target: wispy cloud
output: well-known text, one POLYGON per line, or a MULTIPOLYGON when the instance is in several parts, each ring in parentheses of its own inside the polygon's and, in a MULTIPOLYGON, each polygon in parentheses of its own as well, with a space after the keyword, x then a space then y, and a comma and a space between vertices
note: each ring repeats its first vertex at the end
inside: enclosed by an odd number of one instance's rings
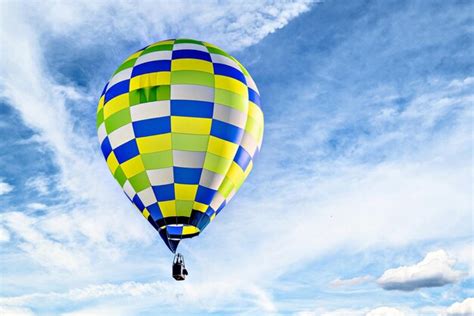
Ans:
POLYGON ((38 175, 30 179, 26 182, 26 186, 34 190, 40 195, 45 195, 49 192, 49 188, 53 181, 53 185, 54 184, 53 180, 50 176, 49 178, 42 175, 38 175))
POLYGON ((10 239, 10 235, 9 233, 4 227, 0 226, 0 242, 8 242, 10 239))
POLYGON ((383 288, 387 290, 392 290, 411 291, 426 287, 438 287, 459 281, 464 274, 462 271, 458 271, 454 269, 455 260, 449 257, 447 253, 443 250, 439 250, 428 253, 422 261, 411 266, 404 266, 387 270, 383 274, 376 282, 383 288))
POLYGON ((48 5, 38 5, 36 11, 33 15, 41 23, 52 32, 62 34, 73 32, 84 40, 88 31, 95 31, 107 36, 145 41, 156 40, 167 36, 184 35, 194 38, 200 38, 205 36, 208 41, 221 45, 231 50, 239 49, 254 44, 269 34, 286 25, 291 19, 308 10, 315 1, 304 0, 290 2, 284 1, 245 2, 231 1, 226 2, 212 1, 208 2, 204 5, 191 1, 181 1, 171 4, 165 1, 142 1, 139 6, 135 2, 123 1, 97 1, 92 3, 85 1, 79 1, 72 3, 52 3, 48 5), (46 11, 50 19, 43 19, 46 11), (112 15, 102 13, 114 10, 112 15))
POLYGON ((455 244, 450 248, 448 252, 456 259, 458 263, 463 265, 467 268, 469 276, 472 277, 474 276, 474 260, 473 251, 472 238, 466 242, 455 244))
POLYGON ((294 315, 298 316, 348 316, 396 316, 415 315, 416 311, 409 309, 405 309, 403 310, 395 307, 383 306, 379 306, 372 308, 361 308, 357 309, 345 308, 331 310, 320 308, 313 311, 303 311, 294 315))
POLYGON ((10 184, 6 182, 0 178, 0 196, 11 192, 12 190, 13 192, 14 187, 10 184))
POLYGON ((71 250, 72 246, 62 242, 54 241, 36 227, 38 220, 18 212, 8 212, 1 215, 1 219, 4 224, 10 231, 15 233, 20 240, 18 247, 30 255, 36 261, 43 266, 53 268, 66 268, 69 270, 78 270, 88 265, 89 261, 78 244, 71 250))
POLYGON ((400 310, 396 308, 391 307, 387 307, 383 306, 384 307, 378 307, 370 311, 365 315, 368 316, 403 316, 406 314, 400 310))
POLYGON ((0 306, 0 314, 4 315, 13 316, 34 316, 35 314, 28 308, 23 307, 5 306, 0 306))
POLYGON ((473 314, 474 310, 474 298, 467 298, 460 302, 456 302, 447 308, 437 305, 418 306, 414 308, 395 306, 378 306, 370 308, 360 308, 356 309, 346 308, 337 309, 329 310, 331 309, 318 308, 313 311, 302 311, 295 314, 295 316, 320 316, 318 315, 327 316, 402 316, 421 315, 456 316, 469 316, 473 314))
POLYGON ((373 280, 373 277, 368 275, 364 275, 366 276, 362 276, 346 279, 342 279, 338 278, 333 280, 330 282, 330 286, 335 287, 349 287, 358 285, 363 284, 369 282, 373 280))
MULTIPOLYGON (((48 310, 50 303, 60 301, 64 304, 83 301, 90 302, 100 299, 110 302, 115 306, 112 310, 123 311, 134 314, 141 310, 144 311, 158 305, 167 310, 172 310, 177 304, 194 306, 195 311, 207 311, 211 312, 217 309, 231 311, 233 310, 232 304, 239 302, 248 309, 256 307, 260 310, 268 313, 276 311, 272 299, 263 291, 257 287, 243 282, 232 283, 226 282, 204 282, 197 284, 178 284, 173 281, 159 281, 150 283, 128 282, 120 284, 106 284, 94 285, 62 292, 37 293, 13 297, 0 298, 0 305, 7 306, 27 306, 33 304, 41 308, 48 310), (149 301, 149 297, 154 297, 153 301, 149 301), (131 306, 129 300, 133 299, 131 306)), ((98 312, 106 310, 111 311, 110 307, 106 308, 100 304, 95 307, 91 306, 84 310, 72 312, 74 314, 91 310, 98 312)))
POLYGON ((30 203, 26 206, 30 209, 35 210, 43 210, 47 209, 47 205, 46 205, 42 203, 33 202, 35 203, 30 203))
POLYGON ((454 316, 466 316, 473 315, 474 313, 474 297, 470 297, 472 298, 467 298, 461 302, 456 302, 449 307, 446 311, 447 315, 454 316))

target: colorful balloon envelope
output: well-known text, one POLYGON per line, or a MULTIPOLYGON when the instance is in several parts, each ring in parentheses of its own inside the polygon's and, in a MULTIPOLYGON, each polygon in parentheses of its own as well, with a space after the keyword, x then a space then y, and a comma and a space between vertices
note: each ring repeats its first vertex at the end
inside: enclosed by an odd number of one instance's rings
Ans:
POLYGON ((248 72, 236 59, 214 45, 200 41, 188 39, 175 39, 154 43, 129 56, 115 72, 105 87, 100 98, 97 111, 97 127, 101 149, 111 172, 130 200, 158 232, 173 254, 181 240, 199 235, 229 202, 252 170, 254 157, 261 147, 264 127, 264 120, 257 86, 248 72))

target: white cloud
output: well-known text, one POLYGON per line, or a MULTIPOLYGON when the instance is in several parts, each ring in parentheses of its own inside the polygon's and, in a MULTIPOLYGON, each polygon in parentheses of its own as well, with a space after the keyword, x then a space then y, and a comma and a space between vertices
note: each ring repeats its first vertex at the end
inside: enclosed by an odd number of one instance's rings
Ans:
POLYGON ((331 310, 326 309, 322 308, 317 308, 312 311, 302 311, 295 314, 295 316, 354 316, 396 316, 415 315, 419 314, 419 313, 409 308, 399 308, 384 306, 378 306, 380 307, 368 308, 360 308, 356 309, 352 308, 342 308, 331 310))
POLYGON ((126 316, 130 315, 130 310, 123 306, 98 305, 100 306, 81 308, 70 312, 62 313, 61 316, 83 316, 85 315, 90 316, 104 316, 102 315, 126 316))
POLYGON ((225 282, 205 282, 180 284, 173 281, 158 281, 149 283, 129 282, 118 284, 106 284, 94 285, 62 292, 37 293, 26 295, 0 298, 0 304, 7 306, 20 306, 34 304, 42 308, 47 308, 51 303, 59 301, 64 303, 79 302, 91 302, 99 299, 103 302, 108 302, 109 304, 96 306, 88 303, 89 307, 83 310, 69 312, 65 315, 78 315, 82 312, 89 311, 93 314, 106 310, 122 310, 126 315, 136 314, 140 311, 158 305, 164 308, 175 310, 177 304, 194 306, 194 311, 213 311, 217 308, 221 310, 233 310, 226 304, 239 302, 243 308, 250 310, 255 308, 266 313, 271 313, 276 311, 274 304, 269 296, 256 286, 237 281, 233 283, 225 282), (153 301, 149 301, 149 297, 154 297, 153 301))
POLYGON ((48 178, 44 176, 38 176, 27 180, 29 181, 26 182, 26 186, 33 189, 38 193, 41 195, 46 195, 49 191, 49 187, 51 183, 51 178, 48 178))
MULTIPOLYGON (((141 296, 153 294, 162 294, 166 291, 167 285, 173 285, 165 282, 158 281, 153 283, 146 283, 128 282, 121 284, 108 284, 92 285, 84 288, 74 289, 64 292, 37 293, 33 294, 14 297, 6 297, 0 298, 0 302, 3 304, 14 304, 21 305, 28 304, 35 301, 42 300, 50 300, 61 299, 71 301, 81 301, 95 299, 103 297, 128 296, 141 296)), ((174 296, 176 288, 169 288, 169 295, 160 299, 167 299, 174 296)))
MULTIPOLYGON (((94 33, 102 40, 107 41, 111 38, 130 39, 137 40, 146 45, 153 41, 177 36, 202 39, 224 47, 228 50, 237 50, 256 43, 272 32, 285 26, 291 19, 308 10, 316 1, 307 0, 291 1, 246 1, 242 2, 236 1, 221 2, 217 1, 208 1, 205 6, 193 1, 182 1, 170 3, 165 1, 154 1, 146 0, 138 4, 127 1, 77 1, 70 3, 53 2, 43 3, 36 3, 34 12, 27 13, 32 19, 30 23, 40 23, 41 29, 56 34, 63 35, 73 33, 76 39, 83 41, 86 45, 91 44, 89 33, 94 33), (115 14, 103 14, 112 10, 115 14)), ((23 8, 25 3, 10 4, 10 10, 23 8)))
POLYGON ((338 309, 329 311, 321 311, 317 310, 316 312, 310 314, 310 315, 319 316, 319 315, 326 316, 360 316, 364 315, 364 309, 357 309, 342 308, 338 309))
POLYGON ((387 270, 383 274, 376 282, 383 288, 387 290, 393 290, 412 291, 420 288, 429 287, 438 287, 457 282, 465 274, 462 272, 454 269, 455 260, 450 258, 444 250, 439 250, 428 253, 422 261, 412 266, 404 266, 397 268, 387 270))
POLYGON ((454 246, 449 249, 449 253, 453 255, 454 258, 456 258, 457 262, 466 266, 469 272, 469 276, 472 277, 474 276, 474 247, 472 243, 472 239, 470 239, 466 242, 453 245, 454 246))
POLYGON ((467 298, 461 302, 457 302, 453 304, 446 310, 446 314, 450 316, 470 316, 474 315, 474 297, 470 297, 472 298, 467 298))
POLYGON ((4 227, 0 226, 0 242, 8 242, 10 239, 10 235, 9 233, 4 227))
POLYGON ((35 203, 30 203, 26 206, 30 209, 35 210, 43 210, 47 208, 47 205, 46 205, 42 203, 33 202, 35 203))
POLYGON ((7 306, 0 306, 0 315, 13 316, 32 316, 35 314, 28 308, 23 307, 7 306))
POLYGON ((0 178, 0 196, 6 194, 10 192, 14 189, 13 185, 10 184, 4 181, 0 178))
POLYGON ((322 308, 317 308, 314 310, 301 311, 294 314, 296 316, 320 316, 318 315, 327 316, 383 316, 428 315, 451 316, 470 316, 474 314, 474 298, 467 298, 461 302, 457 302, 446 308, 445 306, 433 305, 420 306, 415 309, 401 306, 394 307, 386 306, 381 306, 370 308, 360 308, 356 309, 344 308, 329 310, 322 308))
POLYGON ((349 287, 358 285, 363 284, 369 282, 373 280, 373 277, 368 275, 364 275, 366 276, 361 276, 348 279, 342 279, 338 278, 333 280, 330 282, 330 286, 335 287, 349 287))
POLYGON ((367 313, 366 316, 403 316, 406 314, 400 310, 396 308, 391 307, 387 307, 383 306, 384 307, 379 307, 372 310, 367 313))
POLYGON ((1 221, 8 227, 10 231, 15 233, 19 237, 21 241, 17 246, 30 255, 36 261, 43 266, 51 268, 63 268, 74 271, 87 267, 89 259, 81 250, 81 246, 62 243, 49 239, 46 235, 37 228, 39 220, 18 212, 8 212, 0 215, 1 221))

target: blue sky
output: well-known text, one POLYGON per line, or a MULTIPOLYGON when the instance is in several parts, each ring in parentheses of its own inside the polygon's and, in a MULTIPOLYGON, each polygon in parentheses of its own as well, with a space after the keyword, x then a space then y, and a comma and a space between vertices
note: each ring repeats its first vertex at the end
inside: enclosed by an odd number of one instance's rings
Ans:
POLYGON ((473 4, 469 1, 348 1, 242 2, 211 1, 206 4, 151 2, 50 2, 2 1, 1 6, 2 55, 0 81, 0 312, 9 315, 122 315, 190 314, 297 315, 468 315, 474 311, 472 180, 473 28, 473 4), (153 228, 134 209, 109 174, 100 152, 95 130, 95 107, 104 83, 127 55, 152 42, 174 37, 188 37, 209 41, 229 51, 247 67, 260 89, 266 122, 263 146, 250 177, 233 200, 203 234, 180 245, 191 274, 187 281, 179 284, 170 278, 170 254, 153 228))

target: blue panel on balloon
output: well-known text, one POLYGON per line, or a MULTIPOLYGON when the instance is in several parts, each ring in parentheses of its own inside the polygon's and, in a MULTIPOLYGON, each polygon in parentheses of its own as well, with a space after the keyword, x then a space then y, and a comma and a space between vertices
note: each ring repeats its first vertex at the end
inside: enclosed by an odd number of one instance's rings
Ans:
POLYGON ((171 121, 169 116, 165 117, 162 117, 137 121, 132 123, 134 131, 136 137, 142 137, 168 133, 171 132, 171 121))
POLYGON ((213 66, 215 75, 221 75, 231 77, 235 79, 240 81, 246 85, 246 79, 243 73, 235 68, 224 64, 214 63, 213 66))
POLYGON ((197 227, 197 226, 199 222, 202 218, 204 215, 205 217, 204 213, 201 212, 196 210, 192 210, 191 216, 189 222, 189 224, 197 227))
POLYGON ((202 168, 191 168, 177 167, 173 167, 174 177, 174 181, 175 183, 186 184, 197 184, 199 183, 202 171, 202 168))
POLYGON ((256 91, 255 91, 249 87, 248 90, 249 96, 249 100, 254 103, 260 107, 261 106, 260 101, 260 97, 256 91))
POLYGON ((182 58, 191 59, 198 59, 205 60, 211 62, 212 62, 211 58, 209 53, 201 51, 195 50, 174 50, 172 54, 172 59, 184 59, 182 58))
POLYGON ((167 230, 169 235, 182 235, 182 231, 183 227, 181 226, 167 226, 167 230))
POLYGON ((108 81, 104 88, 101 94, 102 97, 105 93, 109 84, 109 83, 108 81))
POLYGON ((112 148, 108 137, 106 137, 102 143, 101 145, 101 149, 105 158, 106 159, 107 159, 109 155, 112 150, 112 148))
POLYGON ((211 128, 211 135, 234 143, 240 143, 243 134, 243 130, 231 124, 226 123, 218 120, 213 120, 211 128))
POLYGON ((120 164, 134 157, 139 155, 139 153, 137 145, 135 139, 133 139, 124 144, 123 144, 115 149, 114 148, 114 153, 117 159, 117 160, 120 164))
POLYGON ((215 210, 211 207, 209 206, 205 213, 206 214, 210 217, 215 214, 215 210))
POLYGON ((174 184, 169 184, 165 185, 153 186, 153 190, 157 199, 157 201, 164 201, 173 200, 175 199, 175 195, 174 184))
POLYGON ((115 97, 119 95, 124 94, 129 92, 129 80, 125 80, 117 83, 108 89, 108 90, 105 95, 105 100, 103 101, 107 102, 115 97))
POLYGON ((202 232, 206 226, 210 223, 210 218, 207 214, 203 214, 203 216, 197 225, 197 228, 202 232))
POLYGON ((197 192, 195 201, 205 204, 209 205, 217 191, 212 189, 207 188, 202 186, 199 186, 197 192))
POLYGON ((163 218, 161 211, 157 203, 155 203, 148 206, 147 205, 147 209, 154 221, 156 221, 162 218, 163 218))
POLYGON ((133 68, 131 77, 132 76, 133 77, 144 74, 156 72, 171 71, 171 61, 169 60, 158 60, 156 61, 152 61, 137 65, 133 68))
POLYGON ((245 172, 245 170, 249 164, 252 158, 250 155, 243 147, 239 146, 239 148, 234 158, 234 160, 245 172))
POLYGON ((214 106, 212 102, 201 101, 189 100, 171 100, 171 115, 174 116, 198 117, 203 118, 212 118, 213 114, 213 108, 214 106))
POLYGON ((142 202, 138 195, 136 193, 134 197, 133 197, 132 201, 137 207, 140 211, 144 211, 143 210, 145 207, 142 202))

